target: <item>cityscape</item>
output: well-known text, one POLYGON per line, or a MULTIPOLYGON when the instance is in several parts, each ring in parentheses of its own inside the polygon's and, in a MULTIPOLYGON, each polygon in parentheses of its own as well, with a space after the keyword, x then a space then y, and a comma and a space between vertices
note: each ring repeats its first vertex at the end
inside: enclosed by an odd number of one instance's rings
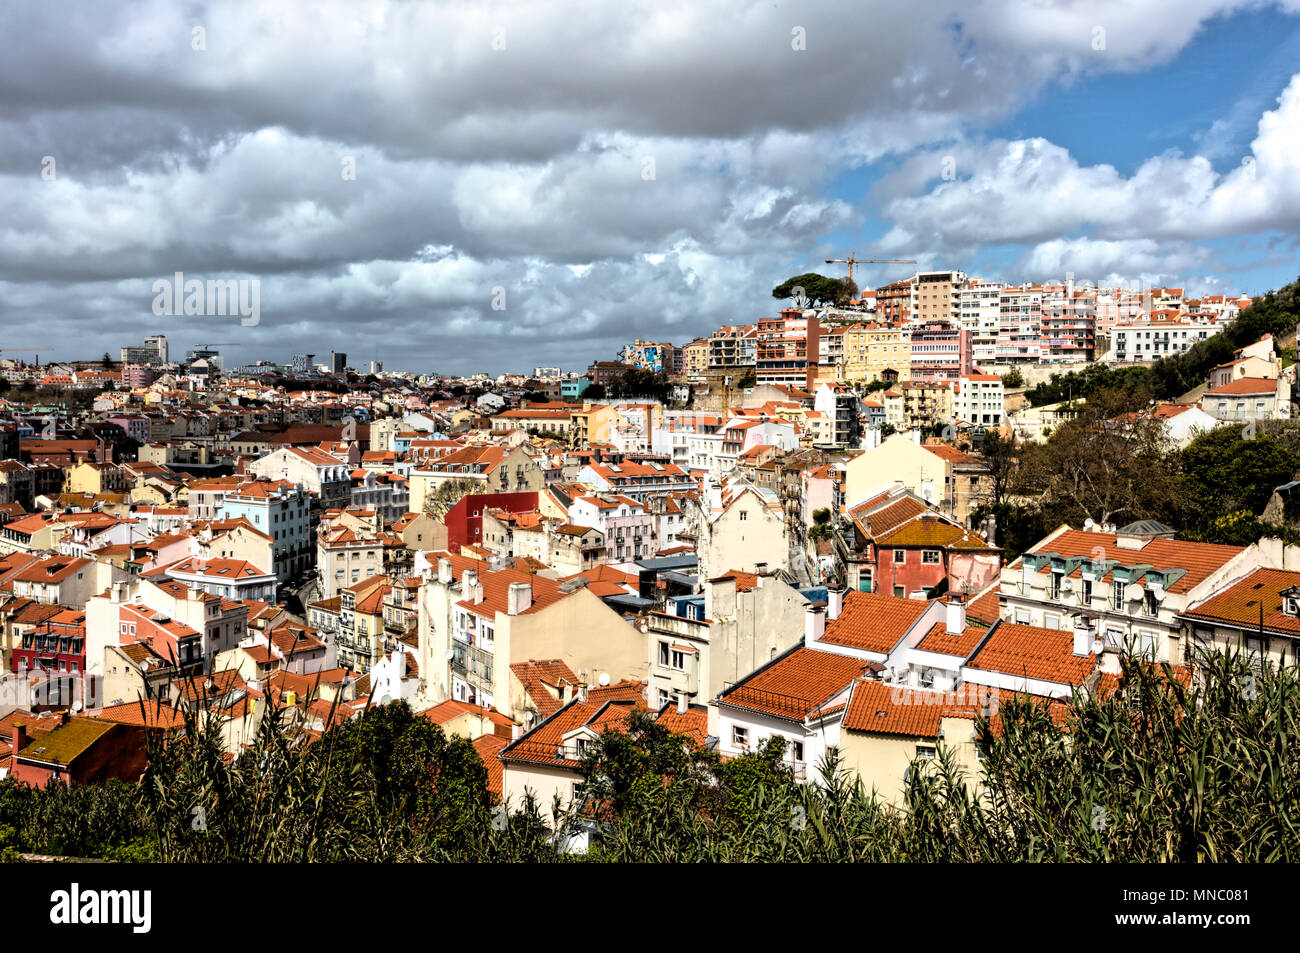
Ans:
MULTIPOLYGON (((755 5, 730 34, 722 9, 564 12, 549 5, 372 4, 315 12, 298 3, 78 8, 64 36, 36 9, 0 12, 16 62, 81 63, 45 91, 0 68, 0 170, 12 198, 0 244, 0 860, 52 875, 50 925, 122 924, 152 934, 181 900, 160 865, 235 863, 1189 863, 1300 859, 1300 413, 1297 409, 1300 27, 1289 5, 1219 3, 1193 13, 1151 4, 1088 13, 1066 4, 898 12, 825 6, 755 5), (109 894, 135 869, 154 872, 109 915, 109 894)), ((1094 895, 1089 924, 1248 927, 1254 908, 1236 874, 1189 894, 1143 873, 1094 895)), ((1025 898, 1045 900, 1066 882, 1028 875, 1025 898)))

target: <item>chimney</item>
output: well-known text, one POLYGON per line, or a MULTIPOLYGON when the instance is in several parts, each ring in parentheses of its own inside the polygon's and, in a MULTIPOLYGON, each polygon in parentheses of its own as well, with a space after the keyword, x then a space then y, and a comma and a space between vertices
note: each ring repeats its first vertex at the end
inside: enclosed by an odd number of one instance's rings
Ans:
POLYGON ((813 604, 805 607, 805 644, 810 645, 821 640, 825 630, 826 616, 826 607, 821 604, 813 604))
POLYGON ((473 570, 465 570, 462 576, 462 597, 469 600, 476 605, 480 603, 483 597, 481 588, 479 585, 477 572, 473 570))
POLYGON ((828 588, 827 620, 832 621, 837 619, 841 613, 846 592, 844 588, 828 588))
POLYGON ((454 578, 454 572, 452 563, 450 559, 443 557, 438 560, 438 575, 440 583, 446 585, 450 585, 454 578))
POLYGON ((588 699, 588 689, 586 684, 582 684, 577 687, 577 701, 585 704, 588 699))
POLYGON ((678 714, 684 715, 688 712, 689 706, 689 700, 687 694, 683 691, 679 691, 677 694, 677 710, 678 714))
POLYGON ((532 604, 532 588, 530 582, 518 582, 509 584, 507 595, 508 599, 507 613, 511 616, 517 615, 529 609, 532 604))
POLYGON ((12 728, 12 753, 15 757, 20 750, 26 747, 28 739, 25 724, 14 724, 12 728))
POLYGON ((960 594, 952 594, 947 597, 946 608, 946 630, 949 635, 960 635, 966 627, 966 606, 960 594))
POLYGON ((1087 657, 1091 652, 1093 637, 1092 625, 1089 619, 1081 615, 1074 620, 1072 652, 1075 657, 1087 657))

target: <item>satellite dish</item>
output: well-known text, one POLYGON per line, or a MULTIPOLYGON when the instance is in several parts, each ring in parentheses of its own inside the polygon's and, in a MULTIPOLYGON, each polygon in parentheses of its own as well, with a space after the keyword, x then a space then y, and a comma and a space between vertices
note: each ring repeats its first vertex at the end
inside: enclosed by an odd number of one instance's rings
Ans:
POLYGON ((1144 590, 1141 586, 1135 583, 1131 583, 1126 588, 1125 592, 1126 598, 1130 601, 1138 601, 1142 599, 1144 590))
POLYGON ((449 661, 454 658, 454 654, 453 650, 448 650, 445 654, 445 658, 449 661))
POLYGON ((611 679, 609 673, 601 672, 598 678, 598 684, 602 687, 607 687, 610 683, 611 679))

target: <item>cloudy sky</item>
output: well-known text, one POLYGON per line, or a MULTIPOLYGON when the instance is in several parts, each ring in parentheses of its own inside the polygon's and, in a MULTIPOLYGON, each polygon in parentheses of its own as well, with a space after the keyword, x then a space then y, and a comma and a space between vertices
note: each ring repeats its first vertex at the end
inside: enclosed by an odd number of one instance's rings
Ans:
MULTIPOLYGON (((176 351, 216 342, 229 363, 346 350, 354 367, 376 357, 389 368, 465 373, 556 365, 578 370, 637 336, 681 343, 725 323, 748 322, 773 311, 772 285, 850 250, 1008 280, 1063 277, 1181 284, 1196 292, 1262 292, 1296 278, 1300 227, 1300 4, 1207 0, 865 3, 777 2, 391 2, 54 2, 0 6, 0 347, 52 347, 40 359, 95 357, 161 331, 176 351), (156 282, 180 272, 189 280, 259 280, 260 318, 155 315, 156 282)), ((871 287, 910 274, 908 265, 860 270, 859 282, 871 287)))

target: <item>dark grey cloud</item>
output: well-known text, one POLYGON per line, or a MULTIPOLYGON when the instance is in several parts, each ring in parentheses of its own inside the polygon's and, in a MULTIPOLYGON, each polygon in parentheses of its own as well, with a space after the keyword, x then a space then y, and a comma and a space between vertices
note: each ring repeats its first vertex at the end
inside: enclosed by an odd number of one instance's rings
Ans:
MULTIPOLYGON (((292 2, 6 4, 0 11, 0 329, 9 346, 55 343, 58 357, 91 356, 162 330, 178 348, 213 340, 239 361, 337 349, 395 367, 457 371, 553 364, 578 368, 636 336, 683 341, 719 325, 771 312, 770 286, 790 271, 817 265, 827 234, 861 225, 865 213, 825 194, 839 173, 888 156, 953 142, 1014 110, 1049 82, 1100 71, 1146 68, 1175 54, 1207 20, 1240 4, 1230 0, 1096 4, 944 2, 852 8, 842 3, 538 3, 292 2), (152 282, 178 271, 198 277, 260 280, 262 321, 154 316, 152 282), (496 287, 506 289, 506 310, 490 307, 496 287), (1093 49, 1098 26, 1107 30, 1106 50, 1093 49), (42 178, 45 157, 53 157, 57 175, 42 178), (355 160, 355 180, 341 174, 355 160)), ((974 241, 973 235, 938 235, 944 205, 900 193, 891 199, 900 230, 932 251, 974 241)))

